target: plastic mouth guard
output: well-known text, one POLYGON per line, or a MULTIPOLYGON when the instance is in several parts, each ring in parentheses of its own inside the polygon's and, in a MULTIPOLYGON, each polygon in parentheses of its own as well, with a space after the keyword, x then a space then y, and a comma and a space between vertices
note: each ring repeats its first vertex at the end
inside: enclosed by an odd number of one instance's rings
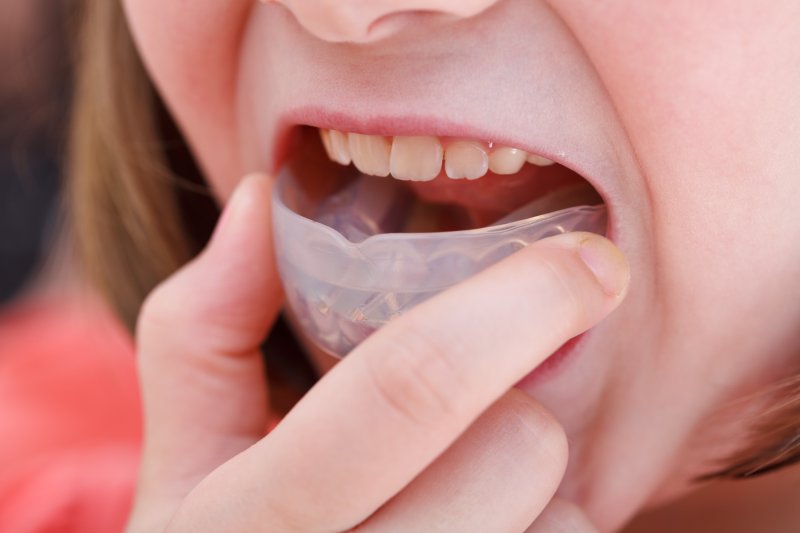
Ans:
POLYGON ((605 232, 607 211, 603 205, 572 207, 536 216, 530 215, 541 211, 541 199, 525 205, 491 225, 480 229, 419 233, 401 233, 414 208, 413 195, 397 180, 362 175, 351 180, 332 195, 315 193, 301 186, 287 167, 280 175, 273 196, 274 238, 279 272, 287 298, 290 321, 307 339, 330 354, 341 358, 384 324, 438 293, 466 279, 537 240, 572 231, 605 232))

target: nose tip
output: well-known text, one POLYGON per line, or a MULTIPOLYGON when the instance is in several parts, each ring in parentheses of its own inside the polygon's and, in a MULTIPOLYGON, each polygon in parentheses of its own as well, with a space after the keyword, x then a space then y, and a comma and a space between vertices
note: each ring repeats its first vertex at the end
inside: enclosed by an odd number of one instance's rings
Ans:
POLYGON ((380 39, 401 30, 404 25, 411 23, 412 18, 395 16, 418 12, 449 15, 461 18, 471 17, 483 11, 499 0, 261 0, 265 3, 280 3, 290 10, 301 25, 310 33, 323 40, 331 42, 346 42, 363 43, 380 39))

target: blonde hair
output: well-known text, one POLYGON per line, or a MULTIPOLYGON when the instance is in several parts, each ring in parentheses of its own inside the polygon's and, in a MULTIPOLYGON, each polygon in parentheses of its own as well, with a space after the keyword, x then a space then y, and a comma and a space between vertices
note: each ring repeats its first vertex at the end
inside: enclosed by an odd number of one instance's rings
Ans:
POLYGON ((79 261, 89 277, 108 298, 126 325, 132 329, 143 298, 159 281, 167 277, 189 258, 193 250, 181 219, 176 184, 162 141, 158 98, 145 72, 130 35, 120 1, 84 1, 78 12, 75 85, 71 117, 68 165, 70 214, 79 261))
MULTIPOLYGON (((77 57, 69 152, 69 203, 78 255, 87 274, 107 297, 126 325, 132 329, 141 304, 147 293, 192 256, 207 237, 208 227, 192 238, 198 217, 192 217, 184 224, 185 207, 181 209, 179 179, 167 155, 160 118, 168 119, 137 54, 119 1, 83 0, 79 24, 77 57)), ((700 479, 750 477, 800 461, 800 377, 794 377, 766 393, 772 407, 753 424, 754 434, 747 447, 725 461, 726 466, 700 479)), ((201 193, 186 200, 192 205, 209 199, 201 193)))

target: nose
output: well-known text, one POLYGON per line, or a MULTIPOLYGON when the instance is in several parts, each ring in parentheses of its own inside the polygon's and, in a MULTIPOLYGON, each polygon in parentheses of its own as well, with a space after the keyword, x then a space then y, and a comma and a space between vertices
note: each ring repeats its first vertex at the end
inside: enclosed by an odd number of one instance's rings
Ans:
POLYGON ((291 11, 300 24, 309 32, 321 39, 333 42, 350 42, 363 43, 380 39, 402 29, 403 25, 411 23, 411 18, 398 16, 418 12, 449 15, 459 18, 466 18, 478 14, 497 2, 499 0, 261 0, 267 3, 273 2, 282 4, 291 11))

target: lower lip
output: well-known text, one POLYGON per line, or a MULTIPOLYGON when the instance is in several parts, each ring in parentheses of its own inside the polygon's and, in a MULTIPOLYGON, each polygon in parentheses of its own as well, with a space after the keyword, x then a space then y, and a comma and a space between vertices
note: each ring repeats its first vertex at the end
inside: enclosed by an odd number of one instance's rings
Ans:
POLYGON ((554 379, 559 372, 565 367, 567 363, 573 360, 584 343, 587 331, 571 339, 566 342, 530 373, 518 382, 515 387, 523 389, 527 389, 551 379, 554 379))

